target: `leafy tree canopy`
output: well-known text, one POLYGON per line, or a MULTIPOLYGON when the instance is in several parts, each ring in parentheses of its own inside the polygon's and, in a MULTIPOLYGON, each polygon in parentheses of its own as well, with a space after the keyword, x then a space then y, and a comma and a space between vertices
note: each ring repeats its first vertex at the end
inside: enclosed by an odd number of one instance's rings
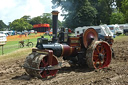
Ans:
POLYGON ((123 0, 122 3, 122 7, 121 5, 122 11, 124 13, 127 24, 128 22, 128 0, 123 0))
POLYGON ((7 26, 1 19, 0 22, 0 30, 4 30, 2 29, 7 27, 7 26))
MULTIPOLYGON (((44 13, 40 16, 35 17, 30 20, 30 24, 34 25, 35 24, 44 24, 45 23, 50 24, 51 28, 52 26, 52 14, 50 13, 44 13)), ((61 23, 58 19, 58 25, 61 26, 61 23)))
POLYGON ((125 23, 125 18, 123 14, 124 13, 118 12, 116 13, 112 13, 110 20, 110 24, 121 24, 125 23))
POLYGON ((20 17, 22 18, 29 23, 31 19, 31 16, 27 15, 22 16, 24 17, 20 17))
POLYGON ((92 25, 106 24, 110 24, 110 18, 113 10, 113 6, 117 5, 115 4, 115 0, 52 0, 53 6, 54 7, 52 8, 61 7, 62 11, 67 13, 68 14, 64 14, 65 18, 64 17, 65 21, 64 25, 68 27, 74 28, 79 26, 92 25))
POLYGON ((42 23, 42 19, 41 16, 36 16, 38 17, 35 17, 30 20, 30 24, 34 25, 35 24, 41 24, 42 23))
POLYGON ((25 30, 29 30, 32 29, 32 25, 27 22, 26 22, 24 18, 20 18, 22 19, 17 19, 15 20, 11 23, 10 24, 11 30, 21 31, 25 30))
POLYGON ((95 8, 91 6, 90 2, 87 0, 52 0, 53 5, 54 4, 53 8, 56 7, 60 6, 62 7, 62 11, 64 11, 68 13, 69 14, 65 14, 65 19, 64 17, 65 21, 65 26, 68 27, 74 28, 79 26, 90 25, 94 24, 94 20, 96 16, 97 12, 95 8))
POLYGON ((40 24, 47 23, 51 25, 52 23, 51 15, 52 17, 51 13, 44 13, 40 16, 35 17, 30 20, 30 24, 34 25, 35 24, 40 24))
POLYGON ((118 10, 121 12, 123 11, 122 8, 122 1, 124 0, 115 0, 116 5, 118 10))

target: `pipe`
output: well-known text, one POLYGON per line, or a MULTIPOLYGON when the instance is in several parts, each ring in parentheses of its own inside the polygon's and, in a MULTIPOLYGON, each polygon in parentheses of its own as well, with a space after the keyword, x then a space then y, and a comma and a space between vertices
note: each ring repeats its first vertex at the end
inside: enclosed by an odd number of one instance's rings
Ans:
POLYGON ((59 42, 58 41, 57 34, 58 22, 57 24, 58 18, 58 16, 59 12, 57 11, 52 11, 52 22, 53 34, 52 42, 55 43, 59 42))

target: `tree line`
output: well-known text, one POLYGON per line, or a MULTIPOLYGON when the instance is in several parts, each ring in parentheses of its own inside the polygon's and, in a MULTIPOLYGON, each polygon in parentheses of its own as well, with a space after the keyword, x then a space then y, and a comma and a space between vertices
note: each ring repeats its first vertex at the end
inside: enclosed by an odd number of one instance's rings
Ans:
MULTIPOLYGON (((2 28, 8 28, 10 30, 20 31, 27 30, 31 30, 32 29, 34 24, 44 24, 45 23, 50 24, 50 27, 52 27, 52 17, 51 13, 43 13, 42 15, 35 17, 31 18, 31 16, 27 15, 24 16, 19 19, 15 19, 14 21, 10 22, 9 21, 9 25, 4 24, 4 23, 1 19, 0 22, 0 30, 5 30, 2 28)), ((61 23, 58 19, 58 25, 61 26, 61 23)))
POLYGON ((99 25, 102 24, 119 24, 128 23, 128 0, 52 0, 53 6, 53 8, 61 7, 62 11, 67 13, 65 14, 63 14, 65 20, 64 25, 64 26, 72 28, 75 28, 81 26, 99 25))

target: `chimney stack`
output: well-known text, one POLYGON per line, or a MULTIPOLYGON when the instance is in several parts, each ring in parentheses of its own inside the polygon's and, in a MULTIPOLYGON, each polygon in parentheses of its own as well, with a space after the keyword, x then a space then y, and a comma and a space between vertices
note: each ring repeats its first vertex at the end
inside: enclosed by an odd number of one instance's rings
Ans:
POLYGON ((53 35, 52 42, 54 43, 58 42, 57 34, 58 24, 58 16, 59 12, 57 11, 52 11, 52 23, 53 35))

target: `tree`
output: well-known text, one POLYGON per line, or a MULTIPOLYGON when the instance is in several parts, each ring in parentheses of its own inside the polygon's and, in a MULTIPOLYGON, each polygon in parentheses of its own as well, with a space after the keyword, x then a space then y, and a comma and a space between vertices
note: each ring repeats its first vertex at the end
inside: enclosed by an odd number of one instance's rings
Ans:
POLYGON ((64 15, 65 17, 64 16, 65 22, 65 26, 70 28, 74 28, 79 26, 92 25, 94 24, 94 20, 96 16, 97 13, 95 8, 91 6, 90 2, 87 0, 52 0, 52 3, 55 5, 52 7, 56 7, 61 6, 62 8, 61 7, 62 11, 64 11, 68 13, 64 15))
POLYGON ((27 15, 22 16, 24 17, 20 17, 22 18, 29 23, 31 19, 31 16, 27 15))
POLYGON ((51 16, 52 16, 51 13, 44 13, 40 16, 35 17, 30 20, 30 24, 34 25, 35 24, 42 24, 46 23, 52 25, 52 21, 51 16))
POLYGON ((25 30, 29 30, 32 29, 32 25, 25 21, 25 19, 21 18, 22 19, 17 19, 15 20, 10 24, 11 30, 21 31, 25 30))
POLYGON ((30 20, 30 24, 32 25, 36 24, 40 24, 43 23, 41 16, 36 16, 38 17, 35 17, 30 20))
MULTIPOLYGON (((51 28, 52 26, 52 14, 50 13, 44 13, 40 16, 38 16, 31 19, 30 22, 31 25, 38 24, 44 24, 45 23, 50 24, 51 28)), ((61 23, 58 19, 58 25, 61 26, 61 23)))
POLYGON ((111 16, 110 20, 110 24, 121 24, 125 23, 125 18, 123 14, 124 13, 118 12, 114 13, 112 13, 111 16))
POLYGON ((7 27, 7 26, 1 19, 0 22, 0 30, 5 30, 3 29, 7 27))
POLYGON ((122 1, 124 0, 115 0, 117 8, 119 11, 120 12, 122 12, 122 1))
POLYGON ((85 26, 90 25, 94 25, 94 21, 96 17, 97 12, 95 8, 93 8, 90 4, 90 2, 84 2, 86 3, 82 6, 80 8, 77 12, 75 19, 76 19, 76 23, 79 23, 79 26, 84 26, 87 25, 85 26))
POLYGON ((114 5, 114 0, 98 0, 98 2, 96 6, 96 8, 98 12, 96 21, 97 23, 97 25, 102 24, 110 24, 110 18, 113 11, 113 7, 115 4, 114 5))
POLYGON ((127 11, 128 7, 128 0, 123 0, 122 2, 122 6, 121 6, 123 14, 124 13, 127 24, 128 22, 128 9, 127 11))
POLYGON ((52 14, 50 13, 44 13, 41 15, 42 19, 42 23, 46 23, 50 24, 51 27, 52 25, 52 14))

